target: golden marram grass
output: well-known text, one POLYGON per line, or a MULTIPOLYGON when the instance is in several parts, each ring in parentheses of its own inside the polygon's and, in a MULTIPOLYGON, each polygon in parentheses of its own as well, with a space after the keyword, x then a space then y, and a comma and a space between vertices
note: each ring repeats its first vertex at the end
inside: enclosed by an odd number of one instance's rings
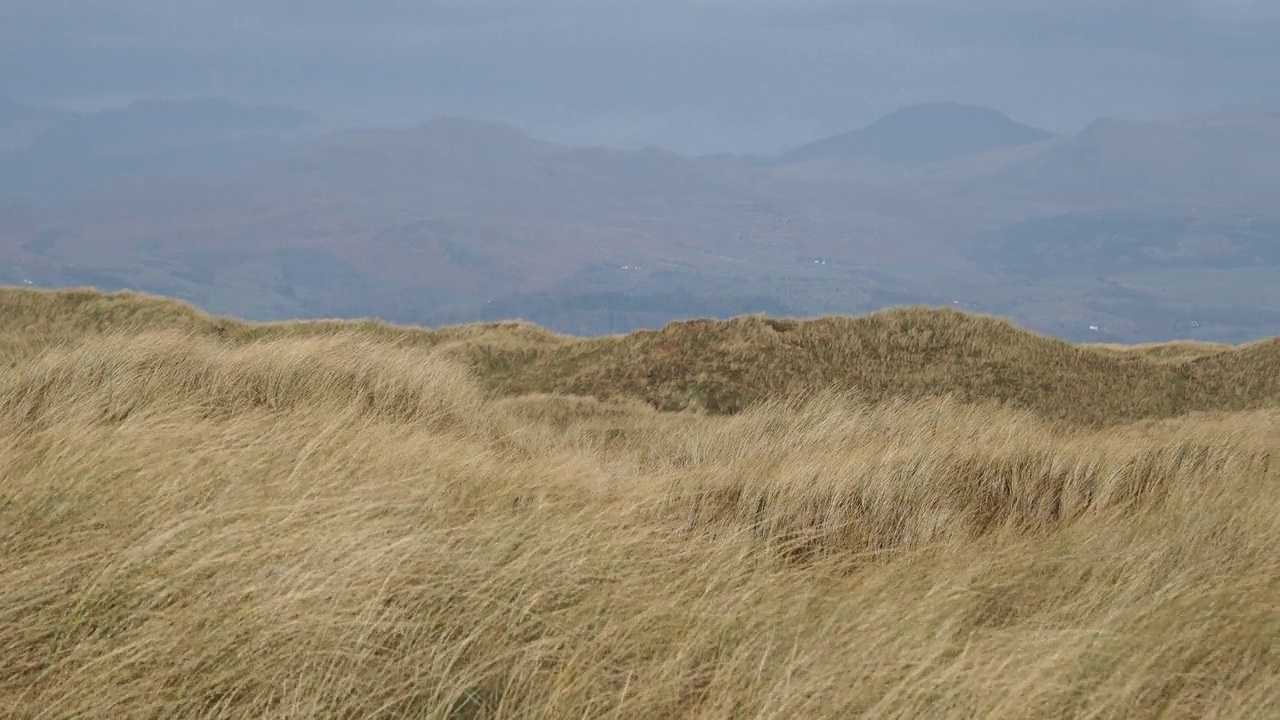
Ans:
POLYGON ((1280 405, 1270 369, 1280 365, 1277 342, 1174 353, 1067 346, 985 318, 912 309, 852 320, 681 323, 657 332, 578 341, 516 323, 425 331, 367 323, 250 324, 206 316, 172 301, 132 295, 3 290, 0 305, 0 714, 10 717, 879 717, 1280 717, 1280 482, 1280 405), (1091 379, 1111 390, 1107 396, 1079 391, 1091 379))

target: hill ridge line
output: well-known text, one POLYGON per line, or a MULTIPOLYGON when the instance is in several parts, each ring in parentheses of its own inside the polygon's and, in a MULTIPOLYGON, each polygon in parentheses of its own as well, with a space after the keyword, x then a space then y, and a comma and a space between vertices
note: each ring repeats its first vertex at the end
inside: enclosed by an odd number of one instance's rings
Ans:
POLYGON ((107 294, 92 290, 41 290, 0 288, 0 360, 10 366, 52 347, 106 334, 145 335, 156 330, 176 330, 236 344, 354 332, 376 342, 443 351, 462 357, 489 391, 504 396, 551 394, 644 402, 660 410, 734 414, 769 400, 827 389, 855 392, 872 401, 947 396, 969 403, 994 403, 1029 410, 1047 419, 1072 425, 1101 426, 1201 412, 1251 410, 1280 403, 1280 381, 1270 369, 1280 365, 1280 336, 1237 346, 1170 343, 1123 348, 1074 344, 1018 328, 1008 320, 946 308, 901 307, 865 315, 793 319, 748 315, 726 320, 691 319, 669 323, 661 329, 590 338, 561 335, 520 320, 429 328, 394 325, 376 320, 313 320, 259 323, 209 315, 181 301, 129 292, 107 294))

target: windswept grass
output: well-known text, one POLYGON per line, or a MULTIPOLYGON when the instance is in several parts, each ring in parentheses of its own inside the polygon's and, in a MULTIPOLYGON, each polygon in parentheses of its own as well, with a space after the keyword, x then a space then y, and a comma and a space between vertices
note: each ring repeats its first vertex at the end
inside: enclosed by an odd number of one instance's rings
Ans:
POLYGON ((1165 343, 1147 343, 1131 345, 1108 343, 1092 343, 1084 345, 1084 347, 1113 351, 1122 354, 1138 354, 1151 359, 1178 362, 1196 359, 1231 351, 1235 347, 1222 343, 1185 340, 1165 343))
MULTIPOLYGON (((988 319, 914 312, 824 324, 751 319, 646 334, 584 342, 517 325, 422 331, 367 324, 246 325, 154 303, 137 326, 55 308, 42 323, 38 303, 66 296, 17 295, 30 309, 2 328, 8 361, 0 370, 0 708, 6 717, 657 717, 1035 717, 1266 718, 1280 716, 1280 410, 1258 369, 1275 350, 1267 342, 1179 361, 1123 359, 1145 370, 1164 365, 1233 392, 1231 412, 1136 399, 1095 407, 1165 408, 1133 421, 1071 422, 1039 405, 980 395, 981 385, 933 385, 928 354, 972 342, 973 358, 1023 357, 1026 348, 980 347, 988 319), (769 334, 834 334, 824 347, 868 355, 857 385, 829 388, 803 365, 732 414, 657 411, 645 385, 629 395, 628 372, 674 338, 690 357, 746 358, 769 334), (560 352, 571 363, 560 376, 616 382, 601 398, 563 392, 539 367, 560 352), (871 374, 920 352, 891 394, 871 374), (531 365, 527 392, 515 381, 520 352, 531 365), (897 340, 889 330, 904 317, 912 321, 897 340)), ((1009 342, 1036 341, 1041 362, 1068 356, 1102 373, 1116 352, 1056 344, 1008 329, 1009 342)), ((728 366, 745 383, 774 364, 728 366)), ((1073 389, 1067 385, 1018 391, 1041 399, 1073 389)), ((121 301, 90 294, 81 299, 100 309, 121 301)))
POLYGON ((256 324, 205 315, 180 302, 128 293, 106 295, 91 291, 0 290, 0 366, 16 364, 44 349, 94 335, 169 329, 215 339, 230 345, 282 339, 318 338, 353 333, 374 342, 405 348, 440 349, 469 365, 486 391, 507 396, 542 394, 589 396, 604 400, 639 400, 658 409, 733 414, 774 398, 825 389, 855 392, 869 402, 949 395, 966 402, 992 402, 1035 413, 1038 417, 1071 426, 1106 427, 1138 420, 1168 418, 1191 412, 1259 409, 1280 401, 1280 337, 1237 347, 1181 343, 1121 350, 1104 346, 1074 345, 1015 328, 1006 321, 944 309, 901 308, 857 318, 833 317, 802 321, 751 316, 725 321, 697 320, 671 323, 661 330, 592 339, 569 338, 520 322, 489 323, 428 330, 393 326, 370 320, 356 322, 320 321, 256 324))
POLYGON ((423 428, 464 427, 481 415, 483 396, 463 367, 436 354, 392 349, 350 333, 225 346, 197 336, 171 331, 105 336, 83 345, 52 348, 8 374, 9 392, 0 400, 2 412, 34 423, 43 420, 56 425, 72 418, 48 413, 57 409, 87 413, 89 421, 119 423, 137 411, 151 414, 180 411, 206 417, 233 417, 256 410, 280 411, 294 409, 351 413, 412 422, 423 428))

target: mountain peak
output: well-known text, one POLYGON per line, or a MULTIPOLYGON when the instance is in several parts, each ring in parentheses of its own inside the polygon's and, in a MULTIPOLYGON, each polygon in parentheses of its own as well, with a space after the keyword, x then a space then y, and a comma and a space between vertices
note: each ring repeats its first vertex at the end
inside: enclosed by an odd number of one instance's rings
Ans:
POLYGON ((554 148, 554 144, 533 138, 520 129, 508 123, 453 116, 442 116, 427 120, 415 126, 408 132, 416 146, 451 148, 456 151, 465 148, 489 152, 524 153, 544 151, 554 148))
POLYGON ((780 158, 784 163, 823 159, 854 160, 871 160, 907 164, 923 164, 991 151, 1016 147, 1050 139, 1053 133, 1020 123, 989 107, 950 102, 932 102, 903 107, 860 129, 818 140, 785 153, 780 158))

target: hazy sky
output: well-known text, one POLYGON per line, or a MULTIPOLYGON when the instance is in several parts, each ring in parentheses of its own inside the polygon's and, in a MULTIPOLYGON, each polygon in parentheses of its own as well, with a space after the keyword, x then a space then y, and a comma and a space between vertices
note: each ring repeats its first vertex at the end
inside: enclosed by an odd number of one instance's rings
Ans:
POLYGON ((1280 0, 359 0, 0 0, 0 95, 80 108, 118 105, 140 97, 215 96, 299 106, 340 122, 411 124, 435 115, 457 114, 510 121, 539 136, 564 142, 632 147, 653 144, 684 152, 746 151, 773 152, 820 135, 851 129, 903 105, 935 99, 990 104, 1023 121, 1060 131, 1075 130, 1097 116, 1159 117, 1280 92, 1280 0))

